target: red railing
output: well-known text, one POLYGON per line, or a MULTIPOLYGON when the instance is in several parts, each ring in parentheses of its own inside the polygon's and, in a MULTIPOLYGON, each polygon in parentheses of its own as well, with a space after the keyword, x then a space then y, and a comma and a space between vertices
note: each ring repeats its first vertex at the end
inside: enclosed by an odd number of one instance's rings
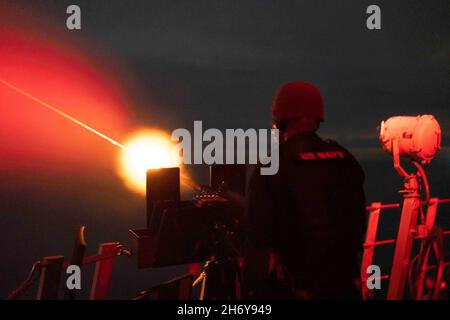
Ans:
MULTIPOLYGON (((361 266, 361 271, 362 293, 364 299, 370 299, 373 295, 373 293, 366 284, 369 276, 367 272, 369 266, 373 265, 373 258, 375 250, 375 247, 382 245, 395 244, 397 239, 391 239, 377 240, 377 232, 381 210, 387 210, 401 208, 400 203, 390 204, 382 204, 379 202, 375 202, 366 208, 368 212, 369 216, 361 266)), ((422 225, 417 225, 416 235, 412 239, 423 239, 429 231, 434 225, 438 204, 446 204, 450 203, 450 198, 444 199, 433 198, 429 200, 425 223, 422 225)), ((388 274, 384 274, 377 278, 381 280, 389 279, 390 275, 388 274)), ((431 270, 436 268, 438 266, 427 266, 425 270, 431 270)), ((450 235, 450 230, 445 230, 441 233, 444 235, 450 235)), ((447 262, 443 265, 448 266, 450 262, 447 262)))

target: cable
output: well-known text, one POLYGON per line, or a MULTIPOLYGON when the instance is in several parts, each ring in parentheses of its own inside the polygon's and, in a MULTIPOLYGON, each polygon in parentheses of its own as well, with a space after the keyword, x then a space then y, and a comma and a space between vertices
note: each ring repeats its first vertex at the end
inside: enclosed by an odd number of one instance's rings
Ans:
POLYGON ((425 189, 425 199, 424 204, 428 204, 430 200, 430 192, 428 180, 425 172, 421 164, 415 161, 412 161, 412 162, 417 169, 418 169, 419 175, 423 183, 423 185, 425 189))
POLYGON ((437 269, 432 290, 428 292, 431 293, 426 298, 434 300, 439 297, 444 268, 444 258, 443 235, 442 230, 438 227, 433 227, 428 236, 424 241, 419 252, 411 261, 408 273, 408 280, 411 296, 418 300, 426 297, 423 293, 424 285, 426 278, 427 265, 430 252, 433 250, 437 263, 437 269), (412 281, 414 277, 415 282, 412 281))
POLYGON ((14 290, 10 293, 6 299, 7 300, 15 300, 25 292, 40 276, 41 270, 41 263, 42 262, 38 261, 33 264, 29 274, 27 278, 14 290))

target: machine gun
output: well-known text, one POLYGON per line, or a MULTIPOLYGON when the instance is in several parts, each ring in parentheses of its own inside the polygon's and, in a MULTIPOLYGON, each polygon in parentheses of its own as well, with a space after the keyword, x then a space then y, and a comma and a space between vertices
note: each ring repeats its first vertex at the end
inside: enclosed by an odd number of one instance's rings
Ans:
MULTIPOLYGON (((180 177, 179 168, 152 169, 147 172, 147 229, 129 230, 134 243, 133 255, 137 257, 138 268, 154 268, 193 263, 205 261, 203 271, 193 285, 202 283, 200 299, 236 299, 239 295, 240 268, 238 235, 243 209, 237 202, 223 195, 233 195, 233 199, 238 199, 244 195, 245 187, 245 165, 215 165, 210 168, 210 186, 200 186, 199 191, 192 200, 180 201, 179 186, 180 177)), ((154 292, 148 290, 147 296, 155 296, 154 292)))

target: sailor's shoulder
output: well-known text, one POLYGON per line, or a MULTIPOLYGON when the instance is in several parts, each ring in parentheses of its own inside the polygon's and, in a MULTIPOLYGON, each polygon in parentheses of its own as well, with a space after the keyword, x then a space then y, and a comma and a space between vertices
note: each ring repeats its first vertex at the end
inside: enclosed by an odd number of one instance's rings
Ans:
POLYGON ((322 139, 323 143, 328 146, 331 147, 335 147, 340 149, 344 149, 345 151, 345 148, 335 140, 334 139, 326 138, 327 139, 322 139))

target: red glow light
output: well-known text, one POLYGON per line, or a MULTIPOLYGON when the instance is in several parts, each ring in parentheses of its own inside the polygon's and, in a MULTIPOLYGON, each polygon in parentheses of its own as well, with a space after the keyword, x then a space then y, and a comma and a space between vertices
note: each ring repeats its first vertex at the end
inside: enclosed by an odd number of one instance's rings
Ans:
MULTIPOLYGON (((69 44, 62 45, 56 41, 50 41, 43 36, 32 34, 11 26, 0 28, 0 76, 34 96, 60 108, 64 112, 75 116, 83 122, 120 141, 129 127, 126 100, 117 84, 103 72, 95 68, 93 63, 82 53, 82 49, 70 48, 69 44)), ((62 170, 70 165, 103 165, 112 163, 117 150, 76 125, 47 110, 33 101, 21 95, 4 85, 0 85, 0 148, 1 152, 0 163, 2 168, 18 169, 44 167, 54 170, 60 166, 62 170)))

